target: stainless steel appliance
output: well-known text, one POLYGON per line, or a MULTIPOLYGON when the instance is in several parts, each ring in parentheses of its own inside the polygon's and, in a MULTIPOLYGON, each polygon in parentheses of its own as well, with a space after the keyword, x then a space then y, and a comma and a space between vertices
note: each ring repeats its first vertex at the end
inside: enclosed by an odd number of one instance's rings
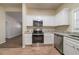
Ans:
POLYGON ((43 25, 43 21, 41 20, 33 20, 33 26, 35 27, 39 27, 37 26, 42 27, 43 25))
POLYGON ((33 27, 36 27, 33 29, 32 38, 32 43, 44 43, 44 35, 42 29, 43 25, 43 21, 38 21, 34 20, 33 23, 33 27))
POLYGON ((62 55, 63 53, 63 35, 55 34, 54 35, 54 46, 62 55))
POLYGON ((44 43, 44 35, 42 31, 38 31, 34 30, 32 34, 32 43, 44 43))

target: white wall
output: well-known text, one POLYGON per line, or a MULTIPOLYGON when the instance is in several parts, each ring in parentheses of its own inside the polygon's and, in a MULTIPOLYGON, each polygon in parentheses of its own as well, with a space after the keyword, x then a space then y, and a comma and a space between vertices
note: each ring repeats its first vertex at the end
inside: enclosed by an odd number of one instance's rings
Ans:
POLYGON ((5 42, 5 13, 3 8, 1 6, 0 8, 0 44, 5 42))
POLYGON ((22 19, 21 14, 15 13, 17 12, 13 13, 15 12, 12 13, 8 12, 10 13, 6 13, 6 38, 11 38, 16 36, 21 35, 22 32, 21 31, 22 27, 21 29, 21 21, 22 19))
POLYGON ((50 16, 51 15, 55 15, 55 10, 45 9, 32 9, 34 8, 30 9, 28 7, 27 12, 27 14, 30 15, 46 15, 50 16))
MULTIPOLYGON (((61 30, 59 31, 63 31, 64 28, 64 31, 73 32, 75 31, 73 31, 74 27, 73 28, 74 20, 73 22, 74 18, 72 12, 73 9, 78 8, 79 8, 79 3, 65 3, 59 7, 56 11, 56 13, 57 13, 63 9, 65 8, 69 8, 69 27, 61 27, 63 28, 59 27, 61 30)), ((57 29, 59 32, 58 28, 57 29)))
MULTIPOLYGON (((21 10, 22 8, 17 6, 17 7, 13 7, 11 4, 11 7, 9 7, 10 5, 6 7, 5 5, 5 7, 2 5, 0 5, 0 44, 1 44, 7 41, 4 39, 6 38, 5 35, 6 37, 5 32, 6 34, 5 26, 6 28, 5 23, 6 18, 4 17, 6 17, 5 13, 7 12, 5 11, 12 12, 21 12, 21 10)), ((7 4, 6 3, 6 5, 7 5, 7 4)), ((16 6, 15 4, 14 5, 16 6)))

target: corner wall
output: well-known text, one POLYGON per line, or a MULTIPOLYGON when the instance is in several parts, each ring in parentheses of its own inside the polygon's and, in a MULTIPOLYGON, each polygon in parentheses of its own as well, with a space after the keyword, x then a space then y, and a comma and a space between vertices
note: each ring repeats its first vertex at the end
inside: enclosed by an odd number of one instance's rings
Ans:
POLYGON ((79 8, 79 3, 65 3, 59 7, 56 11, 56 14, 64 8, 69 8, 69 12, 70 10, 69 15, 69 26, 67 28, 66 26, 55 28, 56 31, 60 31, 58 30, 61 29, 61 31, 73 32, 73 22, 74 24, 73 19, 72 10, 76 8, 79 8), (64 30, 63 31, 63 29, 64 29, 64 30))
POLYGON ((46 15, 50 16, 51 15, 55 15, 55 11, 54 10, 46 9, 32 9, 34 8, 31 9, 27 8, 27 12, 28 10, 27 14, 30 15, 40 15, 38 16, 42 15, 46 15))

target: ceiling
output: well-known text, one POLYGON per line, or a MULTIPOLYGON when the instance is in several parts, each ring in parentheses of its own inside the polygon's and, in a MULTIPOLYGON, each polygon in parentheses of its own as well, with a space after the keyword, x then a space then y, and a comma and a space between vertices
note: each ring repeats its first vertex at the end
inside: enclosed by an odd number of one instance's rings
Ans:
MULTIPOLYGON (((29 9, 30 8, 43 9, 56 9, 64 3, 26 3, 26 5, 29 9)), ((22 4, 20 3, 0 3, 0 6, 11 7, 22 7, 22 4)))
POLYGON ((61 5, 63 4, 61 3, 28 3, 26 4, 28 8, 32 8, 43 9, 56 9, 61 5))
POLYGON ((11 7, 22 7, 22 4, 18 3, 1 3, 0 6, 11 7))

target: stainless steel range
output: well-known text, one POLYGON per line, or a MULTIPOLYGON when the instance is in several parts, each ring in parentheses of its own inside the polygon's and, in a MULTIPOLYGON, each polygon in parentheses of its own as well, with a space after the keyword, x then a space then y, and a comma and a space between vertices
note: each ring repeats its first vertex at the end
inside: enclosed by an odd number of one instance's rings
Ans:
POLYGON ((33 27, 36 27, 33 29, 32 38, 32 43, 44 43, 44 34, 42 30, 43 25, 43 21, 38 21, 34 20, 33 23, 33 27))
POLYGON ((38 31, 34 30, 32 34, 32 43, 44 43, 44 35, 42 31, 38 31))

